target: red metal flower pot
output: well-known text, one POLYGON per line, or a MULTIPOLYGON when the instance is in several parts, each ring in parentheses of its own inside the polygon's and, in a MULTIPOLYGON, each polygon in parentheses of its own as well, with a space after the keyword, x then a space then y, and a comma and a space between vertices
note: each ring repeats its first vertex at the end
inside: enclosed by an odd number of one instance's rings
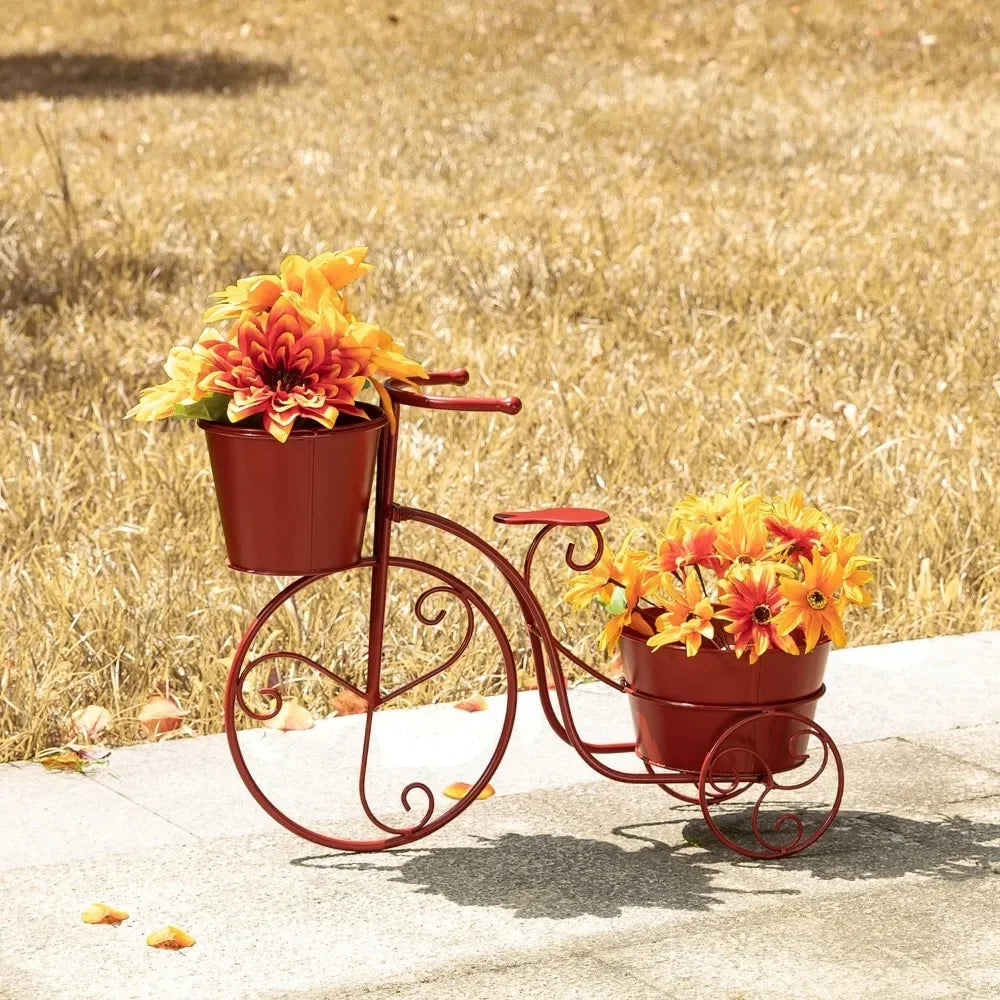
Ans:
POLYGON ((199 427, 205 430, 230 567, 246 572, 277 575, 306 575, 343 569, 359 563, 380 436, 389 421, 379 407, 360 403, 372 419, 344 416, 329 430, 307 421, 299 421, 285 442, 279 442, 262 428, 198 420, 199 427))
MULTIPOLYGON (((667 645, 653 651, 646 643, 647 637, 627 627, 621 638, 622 661, 637 738, 636 754, 651 764, 697 774, 713 745, 728 727, 769 707, 781 707, 812 719, 821 691, 829 650, 829 640, 822 641, 810 653, 794 656, 777 649, 769 650, 751 667, 747 654, 738 659, 732 652, 703 645, 695 657, 688 657, 682 645, 667 645)), ((735 748, 720 759, 720 767, 750 781, 765 777, 761 758, 774 774, 799 766, 809 738, 796 720, 780 716, 758 719, 731 736, 721 749, 735 748)))

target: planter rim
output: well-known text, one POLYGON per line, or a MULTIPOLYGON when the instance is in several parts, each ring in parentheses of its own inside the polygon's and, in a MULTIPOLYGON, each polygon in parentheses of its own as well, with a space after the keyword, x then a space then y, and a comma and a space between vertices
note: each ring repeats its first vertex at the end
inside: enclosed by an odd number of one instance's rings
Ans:
MULTIPOLYGON (((707 645, 703 642, 695 658, 704 654, 712 654, 736 657, 732 649, 725 649, 707 645)), ((646 645, 649 636, 644 635, 626 625, 622 633, 622 637, 646 645)), ((679 651, 684 651, 686 647, 683 643, 678 642, 664 645, 661 649, 673 649, 679 651)), ((829 636, 823 636, 819 641, 814 649, 818 649, 822 646, 831 642, 829 636)), ((801 648, 798 655, 804 655, 801 648)))
MULTIPOLYGON (((381 407, 368 403, 362 402, 355 405, 371 414, 370 419, 364 420, 356 417, 357 423, 345 424, 335 423, 334 427, 329 429, 316 424, 312 426, 294 426, 288 437, 304 437, 324 435, 334 433, 342 434, 359 433, 376 429, 388 424, 387 415, 381 407)), ((208 433, 227 436, 248 437, 263 437, 275 440, 268 430, 263 428, 243 427, 240 422, 234 423, 197 419, 197 425, 208 433)))
POLYGON ((621 690, 628 695, 657 705, 688 710, 754 714, 771 709, 778 710, 790 710, 794 707, 812 701, 818 701, 826 692, 826 684, 821 684, 819 688, 802 696, 767 701, 739 703, 695 702, 677 700, 650 694, 636 688, 629 683, 621 690))

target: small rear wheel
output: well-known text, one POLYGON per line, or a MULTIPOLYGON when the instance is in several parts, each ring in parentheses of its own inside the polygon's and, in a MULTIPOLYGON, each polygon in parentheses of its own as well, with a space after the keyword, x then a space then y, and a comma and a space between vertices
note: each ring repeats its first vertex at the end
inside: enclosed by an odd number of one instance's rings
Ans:
POLYGON ((834 821, 841 803, 844 787, 843 763, 836 745, 823 728, 807 717, 790 711, 770 710, 745 717, 725 730, 705 757, 698 779, 698 802, 705 820, 715 837, 728 848, 748 858, 775 859, 798 854, 818 841, 834 821), (781 778, 797 776, 799 780, 778 780, 764 756, 755 748, 750 736, 756 723, 766 724, 775 718, 789 720, 799 724, 789 739, 789 748, 798 764, 793 771, 782 772, 781 778), (715 808, 721 804, 757 787, 761 789, 751 810, 749 835, 732 825, 732 813, 723 817, 715 808), (806 802, 777 802, 778 797, 809 788, 827 772, 821 799, 811 789, 806 802), (734 760, 746 761, 748 755, 759 764, 759 771, 752 776, 735 770, 734 760), (747 739, 747 746, 739 746, 741 730, 747 739), (762 814, 763 807, 768 807, 767 822, 762 814), (820 804, 832 798, 830 806, 820 804))

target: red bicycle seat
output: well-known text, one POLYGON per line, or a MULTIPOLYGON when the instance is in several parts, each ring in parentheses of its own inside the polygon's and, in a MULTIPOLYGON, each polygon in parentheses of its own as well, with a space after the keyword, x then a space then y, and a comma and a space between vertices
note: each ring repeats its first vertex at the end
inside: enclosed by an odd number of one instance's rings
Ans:
POLYGON ((586 526, 603 524, 610 520, 610 515, 606 512, 597 509, 574 507, 559 507, 557 508, 546 508, 530 511, 501 512, 494 515, 494 521, 503 524, 515 525, 526 524, 570 526, 586 526))

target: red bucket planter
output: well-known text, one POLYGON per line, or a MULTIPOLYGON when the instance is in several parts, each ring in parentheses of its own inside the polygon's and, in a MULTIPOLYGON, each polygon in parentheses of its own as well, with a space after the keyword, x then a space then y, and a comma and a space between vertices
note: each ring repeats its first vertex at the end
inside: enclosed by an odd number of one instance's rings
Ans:
POLYGON ((199 420, 198 425, 205 430, 230 567, 252 573, 294 576, 327 572, 355 566, 360 560, 379 441, 389 421, 379 407, 361 403, 371 420, 342 415, 331 430, 302 420, 282 444, 261 428, 199 420))
MULTIPOLYGON (((637 742, 636 753, 647 762, 673 770, 692 772, 696 777, 711 749, 727 728, 769 707, 789 710, 812 720, 820 697, 829 649, 829 640, 822 641, 810 653, 794 656, 776 649, 769 650, 751 666, 746 653, 740 660, 731 652, 703 644, 696 656, 689 658, 683 645, 667 645, 653 651, 646 643, 646 637, 628 627, 622 634, 620 648, 637 742)), ((736 774, 750 781, 766 777, 760 761, 750 750, 760 755, 774 774, 798 767, 808 741, 801 722, 780 716, 756 719, 728 737, 720 749, 735 748, 719 759, 718 773, 736 774)))

